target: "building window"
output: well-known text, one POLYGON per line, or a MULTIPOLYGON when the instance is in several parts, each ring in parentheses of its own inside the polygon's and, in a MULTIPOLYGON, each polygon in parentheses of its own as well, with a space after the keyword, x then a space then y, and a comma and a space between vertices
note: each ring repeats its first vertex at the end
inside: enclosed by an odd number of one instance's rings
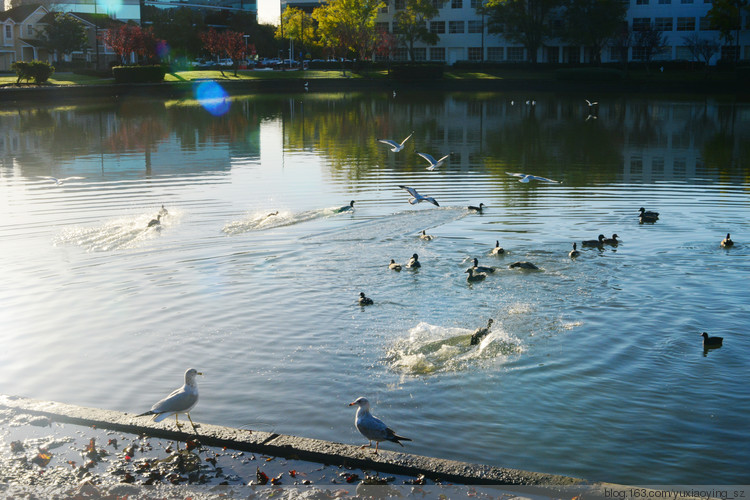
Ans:
POLYGON ((10 25, 5 25, 5 38, 8 39, 12 39, 12 26, 10 25))
POLYGON ((672 31, 673 25, 673 19, 670 17, 657 17, 654 21, 654 31, 672 31))
POLYGON ((432 0, 432 5, 434 9, 439 9, 443 7, 443 3, 445 3, 441 0, 432 0))
POLYGON ((681 0, 681 4, 693 4, 693 0, 681 0))
POLYGON ((504 47, 488 47, 487 52, 487 59, 490 61, 502 61, 504 58, 504 47))
POLYGON ((671 4, 671 0, 658 0, 658 3, 661 4, 671 4))
POLYGON ((381 13, 386 14, 388 13, 388 5, 386 4, 385 6, 379 9, 380 14, 381 13))
POLYGON ((647 5, 649 4, 649 0, 636 0, 636 5, 647 5))
POLYGON ((426 59, 426 55, 427 49, 425 48, 414 48, 414 61, 425 61, 426 59))
POLYGON ((675 59, 678 60, 688 60, 688 61, 693 59, 693 55, 690 47, 684 46, 677 46, 676 49, 675 59))
POLYGON ((558 46, 546 46, 544 49, 546 56, 546 62, 551 63, 559 63, 559 55, 560 51, 558 46))
POLYGON ((483 24, 481 20, 469 20, 468 23, 468 33, 482 33, 483 29, 483 24))
POLYGON ((431 47, 430 50, 430 60, 437 61, 445 61, 445 48, 439 47, 431 47))
POLYGON ((430 29, 431 33, 440 34, 444 34, 445 32, 445 21, 431 21, 430 24, 430 29))
POLYGON ((699 25, 699 29, 702 31, 708 31, 712 30, 709 19, 707 16, 703 16, 705 17, 700 17, 699 25))
POLYGON ((736 61, 739 55, 738 51, 738 47, 733 45, 731 46, 725 46, 727 45, 721 47, 721 59, 727 61, 736 61))
POLYGON ((637 46, 632 48, 632 59, 638 61, 645 60, 646 56, 646 48, 644 47, 637 47, 637 46))
POLYGON ((394 55, 394 60, 397 61, 407 61, 408 59, 408 51, 407 49, 402 47, 395 50, 394 55))
POLYGON ((676 31, 695 31, 695 17, 678 17, 677 20, 676 31))
POLYGON ((563 49, 563 63, 574 64, 580 63, 580 48, 575 46, 564 46, 563 49))
POLYGON ((394 5, 395 9, 397 10, 401 10, 405 9, 405 0, 395 0, 394 5))
POLYGON ((451 8, 454 9, 458 9, 462 8, 462 0, 451 0, 451 8))
POLYGON ((461 34, 465 32, 465 30, 464 21, 449 21, 449 26, 448 24, 449 32, 449 33, 454 34, 461 34))
POLYGON ((27 27, 27 36, 33 36, 34 34, 34 29, 32 24, 28 24, 27 27))
POLYGON ((610 46, 609 49, 609 60, 612 61, 619 61, 620 59, 620 47, 610 46))
POLYGON ((651 25, 651 18, 633 18, 633 22, 632 29, 634 31, 645 31, 649 29, 651 25))
POLYGON ((480 61, 483 59, 482 56, 482 47, 469 47, 468 50, 468 57, 469 61, 480 61))
POLYGON ((508 47, 508 51, 507 56, 508 60, 516 62, 524 60, 524 47, 508 47))
POLYGON ((702 3, 707 4, 711 4, 713 3, 712 0, 704 0, 704 2, 702 3))
POLYGON ((482 5, 482 1, 480 0, 470 0, 470 4, 471 8, 476 9, 481 7, 482 5))
POLYGON ((389 23, 387 22, 376 22, 375 25, 375 30, 379 32, 389 33, 389 23))

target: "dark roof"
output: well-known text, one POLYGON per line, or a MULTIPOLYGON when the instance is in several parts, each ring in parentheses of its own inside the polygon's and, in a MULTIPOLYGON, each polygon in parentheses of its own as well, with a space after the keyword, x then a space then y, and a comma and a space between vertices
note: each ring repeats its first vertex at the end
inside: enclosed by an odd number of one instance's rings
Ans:
POLYGON ((0 12, 0 22, 7 21, 5 20, 11 19, 17 23, 24 21, 28 17, 39 8, 42 7, 40 4, 28 4, 15 7, 3 12, 0 12))
POLYGON ((30 39, 20 38, 21 41, 31 46, 39 48, 44 48, 46 44, 42 41, 37 39, 30 39))

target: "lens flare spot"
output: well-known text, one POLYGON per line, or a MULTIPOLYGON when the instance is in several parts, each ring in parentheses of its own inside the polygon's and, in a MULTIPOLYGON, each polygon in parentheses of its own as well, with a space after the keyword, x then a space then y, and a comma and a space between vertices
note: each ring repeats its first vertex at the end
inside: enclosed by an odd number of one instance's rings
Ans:
POLYGON ((168 45, 165 41, 161 40, 157 43, 156 50, 156 54, 162 59, 169 55, 169 50, 170 50, 168 45))
POLYGON ((201 105, 210 113, 215 116, 220 116, 228 112, 230 106, 227 93, 219 84, 213 81, 199 83, 195 91, 196 98, 201 105))

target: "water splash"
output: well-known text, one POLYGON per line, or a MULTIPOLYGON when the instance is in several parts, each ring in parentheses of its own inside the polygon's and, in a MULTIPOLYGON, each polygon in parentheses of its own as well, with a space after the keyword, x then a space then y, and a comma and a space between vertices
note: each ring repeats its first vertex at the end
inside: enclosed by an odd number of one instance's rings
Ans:
POLYGON ((409 336, 396 341, 387 353, 387 361, 394 370, 411 375, 423 375, 440 372, 452 372, 475 368, 489 362, 495 362, 509 356, 519 354, 525 350, 520 339, 505 331, 496 322, 489 334, 483 338, 479 345, 470 345, 472 330, 460 328, 448 328, 421 322, 409 331, 409 336))
POLYGON ((287 211, 266 212, 268 211, 250 213, 243 219, 227 223, 221 231, 229 235, 236 235, 251 231, 267 230, 296 224, 324 217, 332 216, 338 214, 337 209, 333 208, 325 208, 295 213, 287 211))
POLYGON ((137 248, 147 241, 160 237, 163 231, 179 222, 180 213, 174 210, 170 210, 169 214, 161 218, 161 222, 158 226, 148 227, 148 222, 154 218, 153 213, 123 217, 106 222, 103 226, 87 227, 78 226, 66 229, 53 240, 54 246, 63 245, 74 245, 83 248, 89 252, 103 252, 124 249, 137 248))

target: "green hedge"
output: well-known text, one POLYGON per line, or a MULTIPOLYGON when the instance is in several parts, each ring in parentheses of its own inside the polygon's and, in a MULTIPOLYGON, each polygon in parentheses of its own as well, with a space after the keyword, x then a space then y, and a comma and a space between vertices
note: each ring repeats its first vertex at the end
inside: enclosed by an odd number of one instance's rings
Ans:
POLYGON ((163 81, 166 73, 166 67, 159 65, 150 65, 146 66, 116 66, 111 69, 116 83, 158 83, 163 81))
POLYGON ((624 76, 622 71, 611 68, 603 68, 596 67, 592 68, 563 68, 555 71, 555 75, 558 80, 571 81, 618 81, 622 80, 624 76))
POLYGON ((442 64, 430 63, 407 63, 403 64, 395 64, 391 67, 390 72, 391 77, 398 80, 416 80, 439 79, 443 77, 444 65, 442 64))
POLYGON ((12 64, 11 67, 16 73, 18 77, 16 84, 19 84, 23 80, 27 81, 32 80, 37 84, 45 83, 54 72, 55 68, 47 62, 37 60, 33 60, 29 62, 25 61, 17 61, 12 64))

